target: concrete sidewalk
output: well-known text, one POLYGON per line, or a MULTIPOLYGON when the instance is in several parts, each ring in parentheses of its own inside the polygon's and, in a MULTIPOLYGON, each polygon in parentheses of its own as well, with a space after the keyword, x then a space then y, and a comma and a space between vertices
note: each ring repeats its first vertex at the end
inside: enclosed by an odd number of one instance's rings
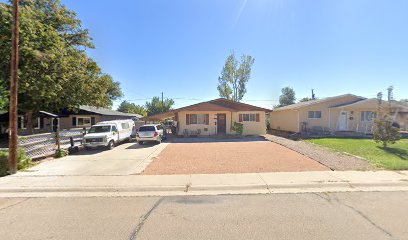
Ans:
POLYGON ((21 176, 17 175, 0 178, 0 197, 81 197, 104 196, 162 196, 185 195, 248 194, 293 193, 318 192, 374 191, 408 191, 408 171, 369 171, 365 172, 355 171, 317 171, 313 172, 285 172, 263 173, 231 174, 215 174, 209 175, 205 174, 189 175, 148 175, 108 176, 21 176))

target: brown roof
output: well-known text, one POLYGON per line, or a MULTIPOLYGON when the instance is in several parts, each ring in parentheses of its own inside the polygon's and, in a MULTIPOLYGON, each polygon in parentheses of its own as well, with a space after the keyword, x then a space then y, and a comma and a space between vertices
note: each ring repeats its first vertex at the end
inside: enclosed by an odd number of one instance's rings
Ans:
MULTIPOLYGON (((358 108, 377 108, 378 106, 378 99, 376 98, 369 98, 371 99, 367 99, 355 102, 344 104, 338 105, 331 108, 345 108, 349 107, 358 108)), ((390 104, 392 108, 398 108, 402 111, 408 111, 408 106, 403 104, 400 102, 394 100, 390 103, 389 104, 386 100, 382 100, 383 104, 386 105, 390 104)))
POLYGON ((177 112, 184 111, 230 111, 234 112, 241 111, 258 111, 271 112, 272 110, 255 106, 226 99, 222 98, 213 100, 199 103, 184 107, 176 109, 163 113, 157 114, 150 116, 144 118, 144 120, 157 120, 169 117, 173 115, 177 112))

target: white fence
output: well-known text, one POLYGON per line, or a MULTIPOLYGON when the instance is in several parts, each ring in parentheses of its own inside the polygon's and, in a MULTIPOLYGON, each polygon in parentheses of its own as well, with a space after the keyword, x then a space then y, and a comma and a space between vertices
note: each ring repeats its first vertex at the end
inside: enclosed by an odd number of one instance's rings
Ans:
MULTIPOLYGON (((56 133, 46 133, 42 134, 37 134, 25 136, 19 136, 19 147, 25 149, 27 156, 33 159, 38 158, 49 156, 55 154, 57 147, 57 140, 56 133)), ((60 144, 61 148, 65 149, 69 148, 70 144, 70 138, 72 137, 75 142, 82 141, 84 133, 82 129, 77 129, 73 130, 68 130, 60 131, 60 144)))

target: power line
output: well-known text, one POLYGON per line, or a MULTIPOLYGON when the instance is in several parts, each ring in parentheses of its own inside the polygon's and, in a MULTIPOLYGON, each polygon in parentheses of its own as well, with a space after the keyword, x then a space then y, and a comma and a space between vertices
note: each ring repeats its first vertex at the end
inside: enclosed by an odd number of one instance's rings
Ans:
MULTIPOLYGON (((167 97, 170 99, 176 100, 195 101, 210 101, 214 99, 211 99, 195 98, 179 97, 167 97)), ((241 102, 279 102, 279 99, 245 99, 241 102)), ((129 101, 144 101, 151 100, 154 98, 152 97, 147 97, 146 98, 142 98, 128 99, 125 100, 129 101)), ((360 97, 372 98, 376 97, 376 95, 370 95, 366 96, 362 96, 360 97)), ((321 97, 317 98, 317 100, 320 99, 328 98, 327 96, 325 97, 321 97)), ((330 96, 328 97, 332 97, 334 96, 330 96)))

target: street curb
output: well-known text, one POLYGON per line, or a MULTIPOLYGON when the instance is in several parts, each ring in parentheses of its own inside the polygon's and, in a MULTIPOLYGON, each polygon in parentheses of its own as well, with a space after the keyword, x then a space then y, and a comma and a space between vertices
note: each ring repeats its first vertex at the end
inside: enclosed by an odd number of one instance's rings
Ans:
POLYGON ((168 186, 164 187, 158 186, 117 187, 65 187, 51 188, 47 187, 25 188, 4 188, 0 189, 0 197, 92 197, 103 196, 108 197, 131 196, 169 196, 192 195, 214 195, 237 194, 267 194, 290 193, 305 193, 328 192, 357 192, 364 191, 368 192, 385 191, 408 191, 408 182, 399 182, 373 183, 364 183, 334 182, 302 184, 280 184, 266 185, 262 184, 246 185, 225 185, 197 186, 191 185, 187 190, 187 186, 168 186))

